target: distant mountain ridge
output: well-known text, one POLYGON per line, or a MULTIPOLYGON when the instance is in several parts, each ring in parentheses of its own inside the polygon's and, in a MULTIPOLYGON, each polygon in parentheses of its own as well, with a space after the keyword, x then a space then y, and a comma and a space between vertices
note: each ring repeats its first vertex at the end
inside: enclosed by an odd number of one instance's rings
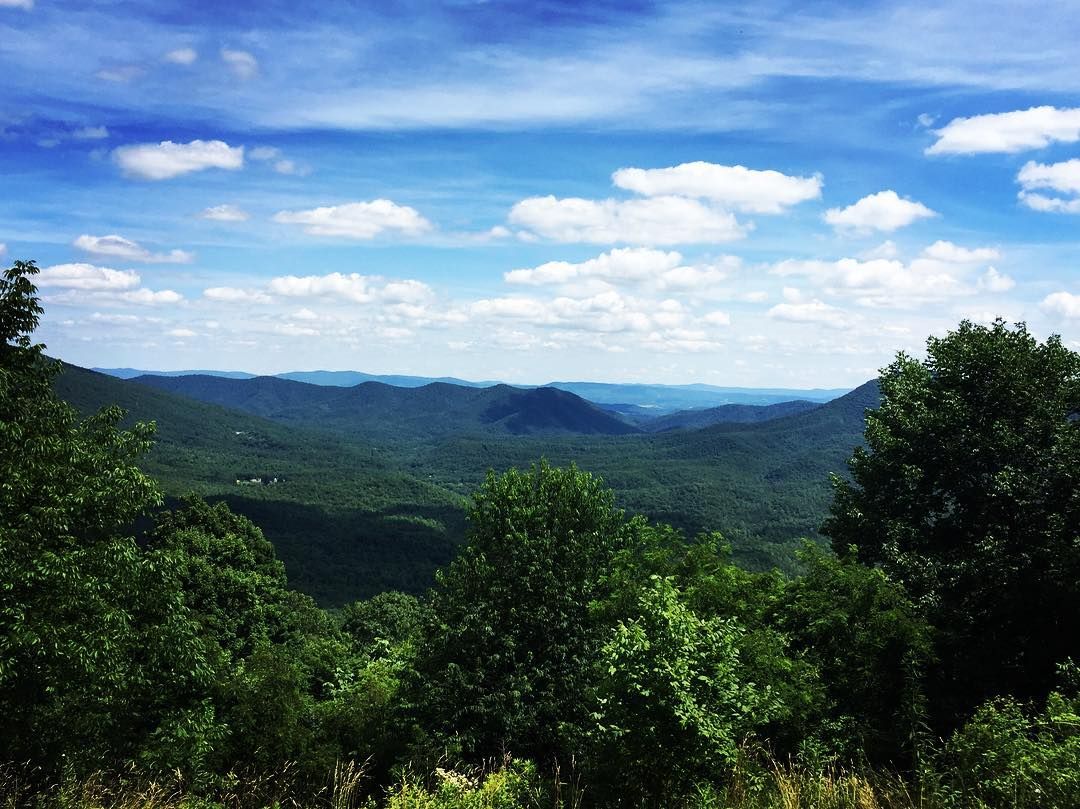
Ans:
MULTIPOLYGON (((571 381, 556 381, 541 385, 506 385, 518 389, 555 388, 572 393, 594 404, 646 408, 633 416, 664 415, 683 410, 712 408, 730 404, 769 405, 798 400, 825 402, 847 393, 850 389, 804 389, 723 387, 697 383, 678 385, 631 383, 626 384, 571 381)), ((496 381, 472 381, 451 377, 425 377, 406 375, 378 375, 355 371, 295 371, 272 375, 277 378, 330 387, 353 387, 364 382, 379 382, 397 387, 415 388, 438 382, 464 387, 484 388, 507 384, 496 381)), ((251 379, 259 375, 238 371, 144 371, 128 368, 93 368, 98 372, 126 379, 142 376, 210 376, 237 379, 251 379)))
POLYGON ((519 389, 504 385, 481 388, 434 382, 421 387, 407 388, 369 381, 347 388, 316 385, 277 377, 235 379, 213 376, 149 376, 132 378, 135 383, 261 416, 278 422, 299 424, 380 440, 420 440, 460 434, 617 435, 639 432, 638 428, 571 393, 551 388, 519 389))

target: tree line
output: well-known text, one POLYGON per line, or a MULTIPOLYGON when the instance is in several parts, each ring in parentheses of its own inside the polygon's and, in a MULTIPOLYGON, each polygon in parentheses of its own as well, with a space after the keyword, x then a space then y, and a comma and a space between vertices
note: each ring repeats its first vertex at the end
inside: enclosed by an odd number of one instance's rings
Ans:
POLYGON ((770 806, 795 789, 799 806, 1080 806, 1080 600, 1080 357, 1054 336, 1040 343, 1022 324, 971 324, 928 342, 925 361, 901 354, 881 374, 882 407, 867 413, 865 444, 851 456, 851 478, 839 478, 824 532, 832 548, 806 544, 799 576, 749 572, 734 564, 719 532, 693 537, 618 510, 611 491, 588 472, 546 464, 489 475, 469 502, 467 543, 423 598, 390 591, 330 613, 290 587, 272 546, 250 520, 194 497, 165 510, 159 488, 136 464, 153 440, 152 423, 121 430, 118 407, 82 419, 52 391, 58 367, 31 338, 41 315, 32 262, 15 262, 0 279, 0 753, 9 804, 93 805, 80 786, 101 778, 119 792, 171 778, 186 805, 338 805, 408 807, 619 806, 770 806))

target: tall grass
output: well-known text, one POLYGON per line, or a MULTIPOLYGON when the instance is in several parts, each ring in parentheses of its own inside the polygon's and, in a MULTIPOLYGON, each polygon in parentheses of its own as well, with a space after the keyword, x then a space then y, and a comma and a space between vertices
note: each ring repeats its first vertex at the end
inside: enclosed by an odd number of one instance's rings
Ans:
MULTIPOLYGON (((101 775, 77 782, 70 781, 52 785, 34 785, 19 768, 0 769, 0 809, 254 809, 578 809, 603 803, 589 799, 578 778, 566 778, 557 770, 543 778, 530 763, 510 761, 486 772, 438 769, 426 778, 407 777, 373 797, 361 763, 339 762, 323 791, 301 797, 281 790, 290 780, 288 771, 257 779, 230 778, 206 794, 198 794, 178 776, 153 780, 101 775)), ((736 772, 727 784, 704 784, 682 798, 665 801, 661 806, 672 809, 944 809, 959 805, 922 792, 898 776, 837 768, 815 771, 770 760, 761 770, 736 772)))

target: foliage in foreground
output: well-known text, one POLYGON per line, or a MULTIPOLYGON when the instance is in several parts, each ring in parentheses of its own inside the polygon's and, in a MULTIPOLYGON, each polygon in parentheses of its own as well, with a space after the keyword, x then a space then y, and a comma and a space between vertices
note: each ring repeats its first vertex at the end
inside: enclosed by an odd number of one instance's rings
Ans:
POLYGON ((901 358, 885 372, 883 409, 868 422, 868 452, 856 452, 852 484, 840 484, 830 529, 838 554, 806 549, 804 575, 796 579, 737 568, 718 533, 695 538, 622 514, 602 482, 581 470, 540 465, 489 478, 472 499, 467 547, 425 599, 388 594, 345 609, 338 622, 291 588, 270 544, 250 520, 194 498, 158 515, 140 536, 132 527, 160 502, 156 487, 134 464, 151 439, 152 425, 122 431, 116 409, 82 420, 52 393, 55 367, 29 339, 40 315, 29 265, 19 262, 0 281, 0 709, 0 760, 15 761, 1 785, 11 806, 213 806, 515 807, 519 806, 760 807, 768 806, 1073 807, 1080 804, 1080 699, 1076 670, 1064 660, 1080 653, 1075 635, 1050 630, 1078 624, 1077 529, 1077 359, 1053 340, 1039 346, 1022 328, 970 326, 932 344, 927 366, 901 358), (1023 606, 1026 596, 1043 611, 995 625, 1001 601, 1023 606), (988 701, 959 700, 960 688, 975 666, 988 701), (1036 388, 1052 391, 1026 422, 1013 398, 1034 395, 1036 388), (936 443, 966 441, 975 461, 952 456, 936 443), (1064 666, 1057 691, 1045 669, 1051 658, 1064 666), (1030 658, 1032 681, 1013 687, 1030 658), (122 780, 94 773, 125 771, 122 780))

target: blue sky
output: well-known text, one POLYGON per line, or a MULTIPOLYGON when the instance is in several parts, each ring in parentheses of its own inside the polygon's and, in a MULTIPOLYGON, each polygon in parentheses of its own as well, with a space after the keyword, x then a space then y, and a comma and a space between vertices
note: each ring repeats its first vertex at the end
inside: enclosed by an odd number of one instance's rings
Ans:
POLYGON ((801 3, 324 2, 319 4, 0 0, 0 173, 0 262, 35 258, 46 312, 40 333, 54 355, 84 366, 240 369, 261 372, 322 368, 540 382, 562 379, 804 387, 858 385, 901 350, 918 354, 928 335, 943 333, 966 317, 985 323, 1000 315, 1080 347, 1080 70, 1080 6, 1073 2, 801 3))

